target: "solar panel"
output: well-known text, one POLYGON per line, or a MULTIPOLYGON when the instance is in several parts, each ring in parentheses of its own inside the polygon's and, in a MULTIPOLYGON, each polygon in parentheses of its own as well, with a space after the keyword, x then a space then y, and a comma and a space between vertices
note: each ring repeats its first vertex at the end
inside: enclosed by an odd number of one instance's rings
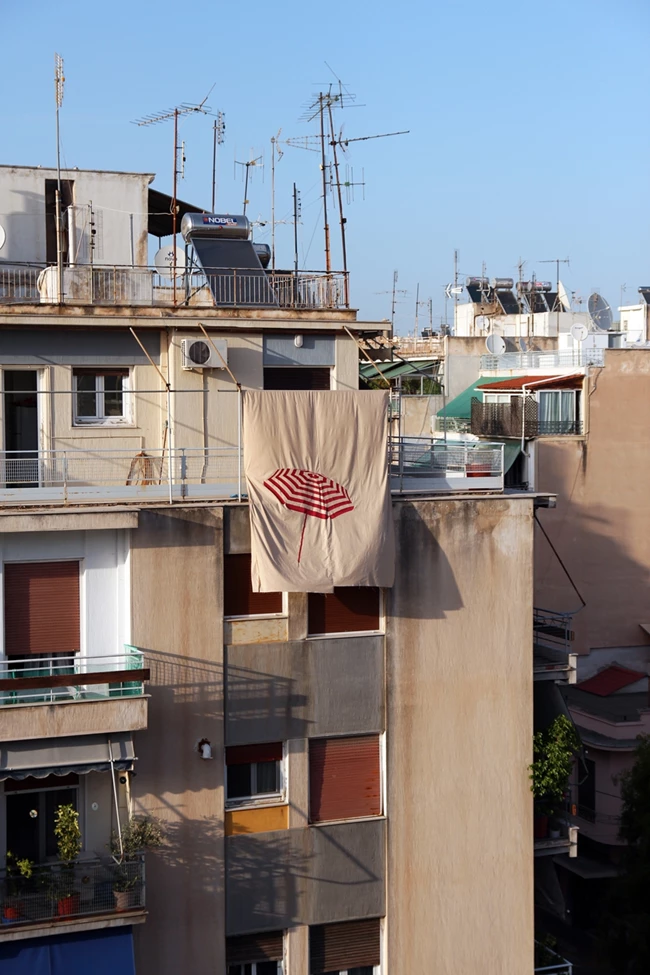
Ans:
POLYGON ((537 292, 532 292, 526 295, 526 296, 530 309, 532 313, 540 313, 548 311, 542 294, 537 292))
POLYGON ((480 288, 468 284, 467 289, 470 299, 474 303, 483 303, 484 300, 481 292, 480 288))
POLYGON ((546 302, 549 311, 563 311, 563 308, 561 304, 558 300, 558 292, 546 292, 545 297, 546 302))
POLYGON ((278 302, 251 242, 247 240, 196 236, 191 239, 196 255, 206 276, 209 287, 218 306, 237 306, 242 307, 265 306, 277 306, 278 302))
POLYGON ((513 293, 510 291, 500 291, 495 294, 502 309, 505 314, 519 314, 520 310, 519 304, 513 293))
POLYGON ((650 304, 650 288, 640 288, 639 291, 642 297, 647 304, 650 304))

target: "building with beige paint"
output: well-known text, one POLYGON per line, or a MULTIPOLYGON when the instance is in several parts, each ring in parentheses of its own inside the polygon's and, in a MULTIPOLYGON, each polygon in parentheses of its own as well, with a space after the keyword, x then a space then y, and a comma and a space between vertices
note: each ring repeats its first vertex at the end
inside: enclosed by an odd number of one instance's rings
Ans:
MULTIPOLYGON (((500 973, 533 971, 533 809, 528 780, 533 724, 533 530, 535 509, 554 503, 549 493, 504 492, 503 449, 490 443, 448 444, 391 437, 387 454, 398 555, 393 589, 340 589, 331 594, 255 593, 251 590, 249 514, 243 475, 240 389, 358 389, 359 338, 382 334, 386 324, 358 321, 342 277, 265 270, 265 298, 257 303, 235 289, 229 301, 196 266, 173 279, 127 258, 106 234, 102 262, 66 265, 62 293, 52 291, 46 254, 13 250, 0 269, 1 480, 0 511, 3 623, 0 629, 0 851, 34 862, 32 878, 4 871, 0 959, 24 967, 40 956, 73 972, 90 950, 116 970, 151 975, 191 971, 201 975, 436 972, 500 973), (153 816, 164 825, 163 847, 123 859, 108 856, 111 833, 121 834, 131 816, 153 816), (57 860, 53 813, 67 802, 79 812, 83 848, 67 873, 57 860)), ((47 220, 46 187, 33 185, 17 212, 47 220)), ((159 195, 147 201, 153 236, 166 235, 159 195)), ((93 209, 111 206, 111 189, 94 173, 93 209)), ((6 199, 16 170, 0 171, 0 199, 6 199)), ((146 196, 150 178, 125 175, 146 196)))

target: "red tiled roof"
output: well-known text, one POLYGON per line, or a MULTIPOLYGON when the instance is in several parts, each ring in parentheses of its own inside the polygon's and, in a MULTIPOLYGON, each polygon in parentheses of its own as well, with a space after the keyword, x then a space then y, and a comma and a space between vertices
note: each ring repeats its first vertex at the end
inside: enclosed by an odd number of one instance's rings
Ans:
POLYGON ((647 674, 613 664, 577 685, 580 689, 600 696, 608 696, 631 684, 648 677, 647 674))
POLYGON ((573 390, 582 389, 584 375, 559 376, 555 377, 534 375, 513 377, 495 382, 487 380, 476 387, 477 389, 489 392, 496 391, 519 391, 524 385, 529 389, 540 388, 558 390, 573 390))

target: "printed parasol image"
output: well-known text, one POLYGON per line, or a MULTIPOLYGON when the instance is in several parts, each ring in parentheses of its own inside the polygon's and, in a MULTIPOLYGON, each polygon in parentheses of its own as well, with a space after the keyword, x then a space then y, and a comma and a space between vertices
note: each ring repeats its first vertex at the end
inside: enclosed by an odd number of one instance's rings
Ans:
POLYGON ((306 524, 309 516, 325 520, 332 519, 354 510, 354 506, 346 489, 340 484, 317 472, 297 469, 279 469, 262 483, 288 509, 304 514, 297 561, 300 563, 306 524))

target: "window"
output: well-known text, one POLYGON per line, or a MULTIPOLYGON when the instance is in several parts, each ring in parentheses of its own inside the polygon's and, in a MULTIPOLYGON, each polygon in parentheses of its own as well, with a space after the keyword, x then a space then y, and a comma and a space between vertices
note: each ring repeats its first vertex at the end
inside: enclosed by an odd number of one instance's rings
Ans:
POLYGON ((44 863, 48 858, 57 856, 57 843, 54 831, 56 810, 60 805, 71 804, 78 810, 78 775, 70 774, 64 777, 53 775, 43 779, 28 778, 21 780, 5 780, 6 810, 6 848, 17 859, 27 858, 36 863, 44 863))
POLYGON ((226 938, 226 953, 227 975, 281 975, 283 968, 282 964, 283 952, 283 931, 232 937, 226 938))
POLYGON ((73 378, 74 382, 74 418, 76 424, 109 424, 130 422, 128 393, 129 385, 129 370, 109 370, 75 369, 73 378))
POLYGON ((489 403, 493 404, 497 403, 502 404, 510 404, 512 398, 510 393, 483 393, 483 400, 485 404, 489 403))
POLYGON ((579 393, 575 390, 550 390, 548 391, 540 391, 538 395, 539 409, 538 417, 540 434, 546 433, 569 434, 579 432, 578 426, 579 416, 579 393))
POLYGON ((370 919, 315 926, 309 928, 310 975, 378 975, 380 963, 380 918, 370 919))
POLYGON ((311 739, 309 743, 309 818, 311 823, 376 816, 382 813, 380 762, 380 744, 378 735, 319 739, 311 739))
POLYGON ((253 592, 251 584, 251 554, 237 554, 235 555, 226 555, 224 559, 224 616, 229 617, 281 614, 283 609, 282 593, 261 593, 253 592))
POLYGON ((80 563, 76 561, 56 562, 4 563, 4 598, 5 652, 7 656, 20 658, 35 655, 49 656, 58 653, 74 653, 80 650, 80 563))
POLYGON ((264 390, 329 390, 331 386, 331 371, 329 367, 313 367, 300 366, 296 367, 264 367, 264 390))
POLYGON ((272 800, 276 802, 284 799, 283 743, 266 743, 255 745, 226 747, 226 802, 231 805, 272 800))
POLYGON ((375 587, 338 587, 331 593, 309 593, 308 598, 308 631, 310 635, 352 632, 377 631, 380 627, 380 590, 375 587))

